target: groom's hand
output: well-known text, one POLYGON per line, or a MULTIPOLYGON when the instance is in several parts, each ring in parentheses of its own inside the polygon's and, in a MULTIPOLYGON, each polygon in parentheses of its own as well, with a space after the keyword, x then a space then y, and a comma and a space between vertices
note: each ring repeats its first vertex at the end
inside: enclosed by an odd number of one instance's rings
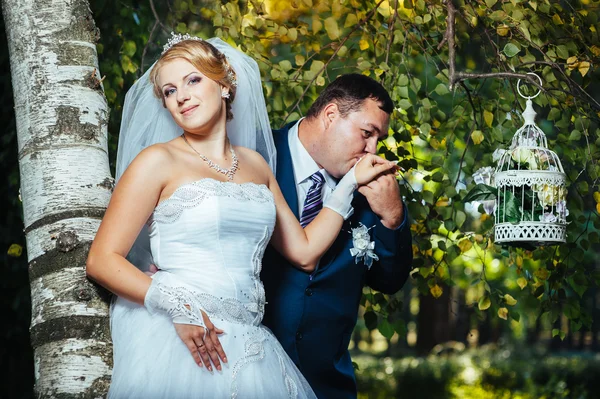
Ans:
POLYGON ((388 228, 393 230, 398 228, 404 219, 404 209, 401 198, 399 185, 393 172, 389 172, 381 175, 369 183, 358 188, 358 191, 365 196, 373 212, 378 215, 383 225, 388 228))

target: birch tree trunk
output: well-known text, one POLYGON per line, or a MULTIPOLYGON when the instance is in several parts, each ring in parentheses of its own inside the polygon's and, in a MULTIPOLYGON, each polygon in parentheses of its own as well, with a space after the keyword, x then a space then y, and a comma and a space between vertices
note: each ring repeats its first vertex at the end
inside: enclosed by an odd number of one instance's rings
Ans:
POLYGON ((32 302, 31 340, 34 353, 36 396, 66 398, 97 397, 105 395, 110 379, 112 360, 112 349, 109 332, 107 298, 85 278, 85 263, 89 247, 108 203, 114 182, 110 174, 107 150, 107 132, 108 110, 99 76, 96 43, 99 36, 87 0, 1 0, 8 39, 18 138, 19 161, 32 302))

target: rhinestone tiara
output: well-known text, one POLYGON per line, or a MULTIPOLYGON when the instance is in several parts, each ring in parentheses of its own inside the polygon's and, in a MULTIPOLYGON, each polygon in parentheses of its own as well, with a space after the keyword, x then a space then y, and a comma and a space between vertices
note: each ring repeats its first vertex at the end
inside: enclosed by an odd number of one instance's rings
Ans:
POLYGON ((161 54, 163 54, 167 51, 173 46, 184 40, 191 40, 204 41, 201 38, 187 34, 176 34, 173 32, 171 32, 171 36, 167 42, 163 47, 163 50, 161 54))
MULTIPOLYGON (((203 41, 203 39, 196 36, 192 36, 188 34, 176 34, 173 32, 171 32, 171 36, 167 42, 163 47, 163 51, 162 51, 161 55, 168 51, 170 48, 179 43, 186 40, 190 40, 203 41)), ((228 65, 227 70, 227 76, 233 87, 237 86, 237 81, 235 73, 232 67, 228 65)))

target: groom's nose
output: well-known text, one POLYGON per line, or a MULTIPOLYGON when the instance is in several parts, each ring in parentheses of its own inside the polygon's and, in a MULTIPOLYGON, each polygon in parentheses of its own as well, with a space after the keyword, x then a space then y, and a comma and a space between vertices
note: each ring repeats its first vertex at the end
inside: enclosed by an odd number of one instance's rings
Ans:
POLYGON ((366 152, 371 154, 375 154, 377 150, 377 136, 373 135, 366 140, 365 150, 366 152))

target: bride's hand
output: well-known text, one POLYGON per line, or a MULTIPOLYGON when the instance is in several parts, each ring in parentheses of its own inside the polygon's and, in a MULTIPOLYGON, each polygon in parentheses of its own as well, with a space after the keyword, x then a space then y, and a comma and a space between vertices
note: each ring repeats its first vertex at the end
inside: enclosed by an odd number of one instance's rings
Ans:
POLYGON ((371 154, 367 154, 358 161, 354 168, 355 179, 358 185, 363 185, 368 183, 375 179, 379 175, 388 171, 392 171, 396 172, 398 169, 397 163, 386 160, 378 156, 371 154))
POLYGON ((204 311, 201 311, 206 328, 193 325, 174 323, 176 331, 179 336, 190 351, 196 363, 201 367, 204 365, 210 371, 212 371, 212 363, 219 372, 222 368, 220 362, 227 363, 227 359, 219 340, 218 335, 222 334, 224 331, 216 327, 210 320, 204 311))

